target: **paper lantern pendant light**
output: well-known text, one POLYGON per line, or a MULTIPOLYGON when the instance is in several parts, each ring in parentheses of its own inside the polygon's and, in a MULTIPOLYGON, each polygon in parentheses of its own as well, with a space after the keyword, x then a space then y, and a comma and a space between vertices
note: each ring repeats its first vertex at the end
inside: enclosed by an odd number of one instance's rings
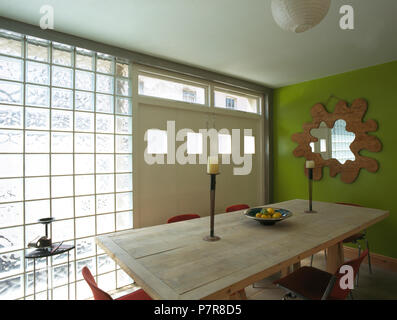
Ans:
POLYGON ((281 28, 297 33, 300 33, 309 30, 321 22, 328 12, 330 6, 331 0, 272 0, 271 7, 272 14, 274 19, 281 28))

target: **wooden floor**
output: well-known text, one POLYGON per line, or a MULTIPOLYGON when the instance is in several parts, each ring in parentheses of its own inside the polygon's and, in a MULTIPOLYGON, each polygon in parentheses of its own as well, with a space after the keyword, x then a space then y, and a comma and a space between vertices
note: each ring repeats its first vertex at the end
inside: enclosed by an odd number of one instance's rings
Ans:
MULTIPOLYGON (((359 300, 397 300, 397 274, 393 272, 382 269, 378 267, 373 267, 374 274, 370 275, 367 264, 363 264, 360 270, 359 286, 354 291, 354 299, 359 300)), ((276 274, 255 284, 255 289, 252 285, 246 288, 246 292, 248 300, 280 300, 286 292, 271 283, 278 278, 280 274, 276 274)), ((313 266, 325 270, 325 259, 323 253, 319 253, 315 256, 313 266)), ((111 295, 115 298, 131 292, 138 288, 131 286, 124 290, 119 291, 111 295)), ((302 261, 302 265, 310 265, 310 259, 306 259, 302 261)))

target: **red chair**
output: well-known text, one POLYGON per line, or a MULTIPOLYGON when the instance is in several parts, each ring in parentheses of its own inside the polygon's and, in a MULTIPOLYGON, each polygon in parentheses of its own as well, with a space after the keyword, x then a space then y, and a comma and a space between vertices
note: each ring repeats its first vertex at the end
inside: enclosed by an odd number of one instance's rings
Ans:
POLYGON ((226 212, 232 212, 246 209, 251 208, 246 204, 236 204, 238 205, 233 205, 226 208, 226 212))
POLYGON ((200 218, 200 215, 196 214, 182 214, 184 215, 179 215, 172 217, 168 219, 167 223, 173 223, 188 220, 199 218, 200 218))
POLYGON ((345 300, 350 293, 352 299, 351 289, 342 289, 339 284, 340 280, 344 273, 339 273, 340 269, 343 265, 350 265, 353 269, 354 279, 357 275, 361 264, 368 253, 366 249, 361 256, 357 258, 342 264, 334 275, 325 271, 309 266, 302 267, 288 275, 274 282, 274 284, 287 290, 288 292, 283 298, 298 296, 304 299, 315 300, 345 300))
MULTIPOLYGON (((84 278, 89 286, 93 294, 94 298, 94 300, 114 300, 110 295, 98 287, 96 282, 90 271, 86 266, 82 270, 82 274, 84 278)), ((140 289, 131 293, 116 299, 115 300, 152 300, 152 299, 144 290, 140 289)))

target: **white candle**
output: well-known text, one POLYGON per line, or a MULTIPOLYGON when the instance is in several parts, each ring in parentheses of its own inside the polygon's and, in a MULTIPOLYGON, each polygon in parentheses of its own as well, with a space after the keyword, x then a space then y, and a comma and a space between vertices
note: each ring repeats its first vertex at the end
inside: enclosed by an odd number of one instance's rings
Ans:
POLYGON ((217 156, 210 156, 208 157, 207 168, 207 173, 210 174, 217 174, 219 173, 219 169, 218 158, 217 156))
POLYGON ((315 166, 315 162, 312 160, 307 160, 306 163, 306 168, 310 169, 308 168, 314 168, 315 166))

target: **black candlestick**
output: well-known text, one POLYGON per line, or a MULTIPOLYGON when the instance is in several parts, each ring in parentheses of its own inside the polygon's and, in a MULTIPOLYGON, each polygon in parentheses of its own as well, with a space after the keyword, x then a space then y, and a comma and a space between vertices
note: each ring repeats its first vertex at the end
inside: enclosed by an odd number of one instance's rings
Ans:
POLYGON ((309 191, 309 210, 306 210, 305 213, 315 213, 318 211, 314 211, 312 208, 312 191, 313 173, 313 168, 308 168, 308 173, 309 191))
POLYGON ((216 241, 220 240, 220 237, 214 235, 214 219, 215 199, 215 195, 216 179, 216 175, 218 174, 210 174, 211 178, 210 187, 210 235, 203 238, 205 239, 202 240, 209 241, 216 241))

